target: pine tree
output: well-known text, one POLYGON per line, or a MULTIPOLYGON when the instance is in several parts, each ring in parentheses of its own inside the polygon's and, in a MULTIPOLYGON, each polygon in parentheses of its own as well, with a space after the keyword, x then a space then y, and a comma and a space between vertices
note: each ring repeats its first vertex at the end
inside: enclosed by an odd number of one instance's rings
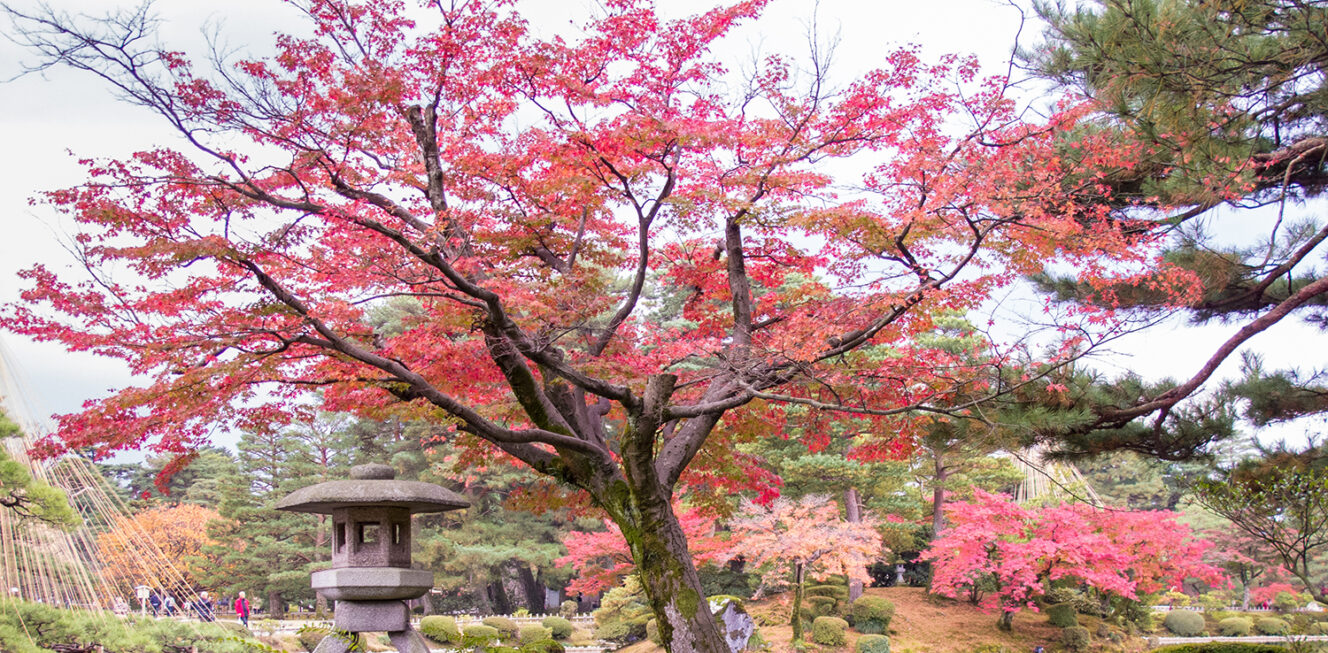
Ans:
MULTIPOLYGON (((1101 173, 1117 200, 1139 206, 1124 228, 1170 237, 1157 274, 1130 276, 1112 284, 1089 283, 1069 275, 1038 277, 1042 286, 1060 300, 1133 309, 1153 316, 1177 307, 1197 323, 1234 323, 1241 326, 1192 377, 1125 394, 1089 426, 1119 427, 1132 419, 1153 415, 1158 422, 1151 435, 1141 430, 1129 436, 1138 444, 1180 429, 1170 411, 1204 385, 1218 365, 1251 338, 1288 317, 1324 328, 1328 301, 1328 280, 1312 263, 1323 258, 1328 226, 1302 203, 1320 197, 1328 186, 1328 82, 1321 73, 1328 58, 1322 35, 1328 27, 1328 5, 1298 0, 1218 0, 1210 3, 1163 0, 1095 0, 1069 9, 1062 3, 1039 3, 1038 12, 1048 25, 1044 42, 1023 55, 1036 74, 1095 102, 1099 113, 1079 129, 1079 136, 1108 134, 1138 144, 1146 155, 1132 165, 1101 173), (1178 278, 1193 286, 1181 303, 1166 288, 1178 278), (1229 236, 1225 214, 1240 220, 1241 237, 1229 236)), ((1244 380, 1220 386, 1216 405, 1241 401, 1246 418, 1259 425, 1328 411, 1328 383, 1315 371, 1269 370, 1247 357, 1244 380)), ((1078 448, 1104 450, 1111 445, 1084 442, 1078 448)), ((1231 431, 1210 432, 1209 440, 1231 431)))

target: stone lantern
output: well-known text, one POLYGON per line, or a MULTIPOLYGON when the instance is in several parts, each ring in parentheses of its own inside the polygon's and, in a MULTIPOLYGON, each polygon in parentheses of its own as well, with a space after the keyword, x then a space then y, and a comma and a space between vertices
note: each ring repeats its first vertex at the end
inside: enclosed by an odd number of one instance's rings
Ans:
MULTIPOLYGON (((326 482, 300 489, 278 502, 276 509, 332 515, 332 567, 312 574, 311 587, 335 602, 335 628, 353 633, 386 631, 400 653, 428 653, 428 647, 420 635, 411 628, 406 600, 421 597, 433 587, 432 571, 411 569, 411 514, 448 511, 468 507, 467 501, 451 491, 431 483, 395 480, 394 468, 379 463, 352 467, 349 480, 326 482)), ((349 650, 349 642, 326 636, 316 649, 316 653, 343 653, 349 650)))

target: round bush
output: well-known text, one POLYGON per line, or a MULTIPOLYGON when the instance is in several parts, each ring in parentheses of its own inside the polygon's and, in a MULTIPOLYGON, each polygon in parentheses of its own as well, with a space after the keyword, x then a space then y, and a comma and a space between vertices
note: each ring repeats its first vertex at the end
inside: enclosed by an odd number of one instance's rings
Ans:
POLYGON ((806 588, 806 593, 811 596, 817 596, 830 597, 840 601, 848 601, 849 591, 847 586, 835 585, 817 585, 806 588))
POLYGON ((1240 617, 1230 617, 1220 621, 1217 627, 1219 635, 1225 637, 1241 637, 1249 635, 1253 625, 1251 619, 1240 617))
POLYGON ((1317 622, 1309 625, 1306 632, 1311 635, 1328 635, 1328 622, 1317 622))
POLYGON ((519 640, 523 645, 548 639, 553 639, 552 630, 543 626, 537 625, 528 625, 520 627, 519 632, 519 640))
POLYGON ((517 623, 510 618, 499 616, 492 616, 482 620, 483 624, 494 628, 499 632, 502 639, 507 640, 513 639, 517 637, 519 633, 519 627, 517 623))
POLYGON ((895 610, 893 603, 883 597, 863 595, 853 602, 851 610, 852 621, 855 629, 862 633, 869 634, 882 634, 886 633, 895 610))
POLYGON ((844 646, 846 642, 845 632, 848 626, 847 621, 838 617, 820 616, 813 621, 812 630, 812 639, 814 643, 826 646, 844 646))
POLYGON ((462 645, 469 647, 483 647, 496 643, 500 638, 500 632, 497 628, 486 625, 467 625, 462 632, 462 645))
POLYGON ((565 653, 565 649, 563 645, 551 639, 547 639, 529 643, 522 646, 519 650, 523 653, 565 653))
POLYGON ((865 634, 858 638, 855 648, 857 653, 890 653, 889 637, 879 634, 865 634))
POLYGON ((1259 619, 1255 622, 1254 627, 1259 634, 1276 636, 1289 634, 1290 630, 1290 626, 1288 622, 1278 618, 1269 617, 1259 619))
POLYGON ((813 617, 822 616, 833 616, 836 610, 837 602, 833 597, 815 596, 808 596, 803 601, 810 611, 813 617))
POLYGON ((453 617, 440 615, 430 615, 422 618, 419 625, 420 632, 429 639, 439 644, 456 644, 461 642, 462 634, 453 617))
POLYGON ((563 617, 569 619, 577 614, 579 606, 576 600, 567 600, 560 603, 559 614, 563 617))
POLYGON ((550 616, 542 620, 541 624, 545 627, 550 629, 555 640, 564 640, 571 636, 574 631, 574 625, 569 619, 559 616, 550 616))
POLYGON ((1051 605, 1046 608, 1049 623, 1054 626, 1065 628, 1079 626, 1077 613, 1074 604, 1070 602, 1064 602, 1051 605))
POLYGON ((1176 635, 1184 637, 1192 637, 1204 634, 1206 625, 1203 616, 1195 612, 1186 610, 1170 611, 1165 618, 1163 624, 1166 629, 1176 635))
POLYGON ((1079 626, 1066 627, 1062 632, 1061 642, 1069 651, 1086 651, 1089 647, 1091 643, 1091 637, 1087 628, 1079 626))

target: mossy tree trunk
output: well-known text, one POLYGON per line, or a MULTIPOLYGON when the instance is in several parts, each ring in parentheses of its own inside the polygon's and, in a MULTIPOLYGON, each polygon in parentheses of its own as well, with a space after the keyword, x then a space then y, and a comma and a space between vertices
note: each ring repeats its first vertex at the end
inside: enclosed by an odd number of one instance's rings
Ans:
POLYGON ((803 639, 801 611, 804 595, 804 590, 806 567, 800 560, 793 563, 794 569, 794 592, 791 621, 792 635, 791 641, 795 645, 803 639))
POLYGON ((620 474, 596 478, 602 483, 588 488, 598 504, 605 508, 624 535, 637 568, 637 574, 657 620, 661 640, 671 653, 730 653, 729 648, 713 618, 692 559, 682 527, 672 507, 673 484, 677 479, 662 476, 656 445, 663 423, 663 410, 673 390, 674 376, 660 375, 649 379, 640 409, 629 414, 622 438, 620 474))

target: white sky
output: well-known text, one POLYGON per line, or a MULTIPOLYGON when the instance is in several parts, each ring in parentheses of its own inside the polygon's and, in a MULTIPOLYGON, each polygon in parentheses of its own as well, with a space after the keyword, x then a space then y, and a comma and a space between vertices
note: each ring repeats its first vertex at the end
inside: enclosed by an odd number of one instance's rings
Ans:
MULTIPOLYGON (((0 140, 7 154, 0 157, 0 214, 4 220, 6 238, 0 239, 0 302, 16 302, 23 286, 16 272, 39 261, 56 270, 71 269, 72 258, 59 246, 60 236, 67 231, 56 214, 41 206, 29 206, 27 200, 40 191, 72 186, 83 179, 74 156, 121 156, 156 145, 171 145, 175 138, 148 112, 116 102, 100 79, 58 69, 43 76, 31 75, 0 85, 0 140)), ((841 36, 834 72, 843 81, 878 64, 891 48, 907 43, 921 43, 927 59, 949 52, 977 54, 992 73, 1002 71, 1020 24, 1020 12, 998 0, 876 0, 821 0, 816 13, 821 33, 841 36)), ((26 402, 38 417, 77 410, 82 402, 133 383, 118 361, 67 353, 59 345, 35 343, 12 334, 0 334, 17 376, 25 379, 26 402)), ((277 0, 233 0, 216 8, 195 0, 162 0, 157 9, 164 19, 163 40, 174 49, 190 50, 201 45, 200 26, 208 19, 221 20, 228 43, 256 52, 266 51, 273 32, 297 15, 277 0)), ((1190 374, 1236 326, 1201 329, 1174 329, 1152 332, 1116 348, 1135 355, 1114 357, 1104 368, 1111 372, 1132 369, 1148 377, 1190 374)), ((805 35, 817 3, 807 0, 774 0, 760 22, 739 32, 724 51, 735 67, 749 60, 753 51, 805 54, 805 35)), ((1270 365, 1293 364, 1302 358, 1315 332, 1304 328, 1281 327, 1260 337, 1256 346, 1268 353, 1270 365)), ((539 31, 565 29, 571 16, 584 15, 587 1, 526 0, 527 16, 539 31)), ((27 56, 12 44, 0 40, 0 79, 12 76, 27 56)), ((110 2, 51 1, 60 9, 98 13, 110 2)), ((694 0, 660 2, 672 12, 699 10, 711 4, 694 0)), ((1033 43, 1041 29, 1031 22, 1024 28, 1022 42, 1033 43)))

